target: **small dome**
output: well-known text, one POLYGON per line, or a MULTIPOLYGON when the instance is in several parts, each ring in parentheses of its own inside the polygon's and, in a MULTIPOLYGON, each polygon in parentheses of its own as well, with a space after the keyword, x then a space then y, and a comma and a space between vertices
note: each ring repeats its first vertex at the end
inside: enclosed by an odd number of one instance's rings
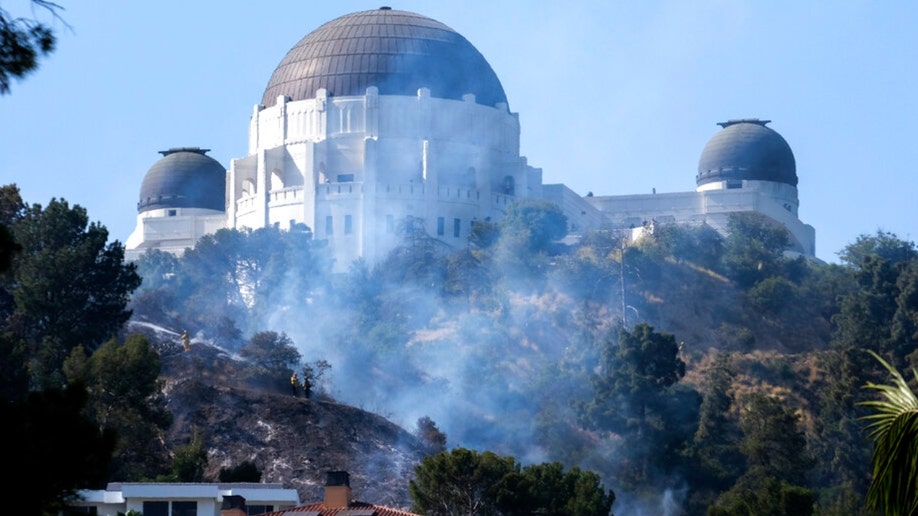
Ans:
POLYGON ((196 148, 175 148, 160 152, 164 156, 149 169, 144 178, 141 188, 138 212, 142 213, 149 210, 172 208, 201 208, 221 211, 225 211, 225 181, 226 171, 220 163, 205 154, 210 149, 202 149, 196 148))
POLYGON ((369 86, 376 86, 381 95, 416 95, 419 88, 428 88, 434 98, 461 99, 464 94, 475 94, 477 103, 490 106, 507 101, 503 88, 492 68, 474 46, 454 30, 435 20, 417 14, 384 8, 348 14, 326 23, 300 40, 287 54, 276 68, 264 92, 262 105, 273 106, 278 96, 283 95, 295 100, 314 98, 318 89, 325 88, 331 96, 363 96, 369 86))
POLYGON ((780 134, 765 126, 770 120, 740 119, 719 123, 723 130, 715 134, 704 147, 699 162, 696 180, 697 186, 713 182, 729 180, 752 180, 777 182, 796 186, 798 182, 794 155, 789 145, 780 134))

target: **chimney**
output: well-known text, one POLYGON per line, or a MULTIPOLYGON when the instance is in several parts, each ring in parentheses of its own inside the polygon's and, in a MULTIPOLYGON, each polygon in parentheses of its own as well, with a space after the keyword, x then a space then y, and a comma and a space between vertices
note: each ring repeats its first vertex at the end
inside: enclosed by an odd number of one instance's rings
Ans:
POLYGON ((351 496, 351 489, 349 483, 349 474, 345 471, 328 471, 326 480, 324 504, 327 508, 345 508, 349 507, 351 496))
POLYGON ((222 498, 220 516, 247 516, 246 506, 244 497, 237 495, 226 495, 222 498))

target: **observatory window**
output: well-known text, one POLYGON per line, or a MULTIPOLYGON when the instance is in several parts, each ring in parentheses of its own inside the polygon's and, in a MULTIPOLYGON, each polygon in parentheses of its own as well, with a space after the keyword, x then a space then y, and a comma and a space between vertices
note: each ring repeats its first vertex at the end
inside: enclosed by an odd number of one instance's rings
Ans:
POLYGON ((177 210, 173 209, 169 209, 166 216, 173 217, 177 215, 177 210))
POLYGON ((351 234, 352 232, 352 216, 350 215, 345 215, 344 222, 344 234, 351 234))
POLYGON ((326 216, 325 225, 325 231, 326 235, 332 235, 333 233, 333 217, 331 216, 326 216))
POLYGON ((337 177, 337 182, 353 182, 354 180, 354 174, 338 174, 337 177))
POLYGON ((742 181, 727 181, 726 184, 726 188, 729 189, 738 189, 742 188, 742 181))
POLYGON ((453 228, 453 236, 457 238, 460 237, 461 227, 461 223, 460 219, 456 218, 454 219, 453 228))
POLYGON ((439 236, 443 236, 445 231, 445 221, 444 217, 438 217, 437 220, 437 235, 439 236))
POLYGON ((390 234, 394 232, 394 216, 390 214, 386 216, 386 233, 390 234))

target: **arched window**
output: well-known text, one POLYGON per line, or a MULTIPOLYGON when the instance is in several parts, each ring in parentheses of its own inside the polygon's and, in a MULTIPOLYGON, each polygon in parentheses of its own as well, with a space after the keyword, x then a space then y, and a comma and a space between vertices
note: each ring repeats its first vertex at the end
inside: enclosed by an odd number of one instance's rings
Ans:
POLYGON ((515 181, 513 177, 508 175, 504 177, 501 187, 502 194, 510 195, 514 195, 515 189, 515 181))
POLYGON ((253 179, 249 178, 245 178, 242 182, 242 196, 250 196, 256 193, 255 183, 253 179))
POLYGON ((471 188, 476 185, 477 176, 475 167, 468 167, 465 172, 465 176, 463 178, 463 184, 471 188))
POLYGON ((278 169, 274 169, 271 174, 271 181, 270 190, 273 191, 281 190, 285 187, 285 183, 283 177, 283 172, 278 169))

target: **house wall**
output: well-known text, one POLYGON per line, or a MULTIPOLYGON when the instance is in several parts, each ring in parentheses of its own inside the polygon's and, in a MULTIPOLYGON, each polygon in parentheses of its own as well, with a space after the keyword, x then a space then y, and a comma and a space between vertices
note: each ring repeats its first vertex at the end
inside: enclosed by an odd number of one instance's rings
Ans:
POLYGON ((105 490, 84 490, 79 493, 82 500, 74 504, 78 507, 95 507, 99 516, 112 516, 132 510, 143 513, 143 502, 161 502, 188 501, 195 502, 197 507, 196 516, 220 516, 220 507, 224 496, 234 495, 243 497, 248 505, 270 505, 280 510, 297 506, 301 502, 295 489, 285 489, 281 484, 256 484, 248 483, 226 484, 186 483, 110 483, 105 490))

